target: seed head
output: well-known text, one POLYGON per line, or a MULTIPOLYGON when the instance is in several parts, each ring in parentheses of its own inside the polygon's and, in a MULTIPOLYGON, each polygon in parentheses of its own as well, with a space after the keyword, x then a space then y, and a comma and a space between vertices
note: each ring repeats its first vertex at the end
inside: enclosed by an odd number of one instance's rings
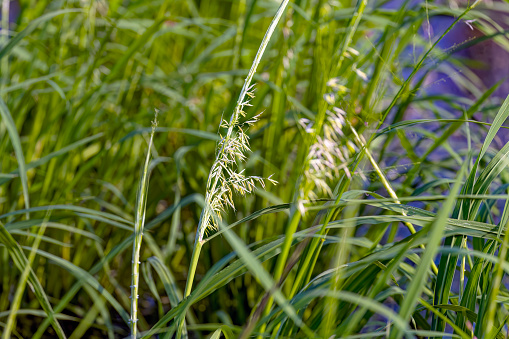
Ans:
MULTIPOLYGON (((338 107, 333 107, 332 110, 327 110, 326 114, 326 119, 322 128, 321 134, 316 136, 316 141, 311 147, 307 159, 307 166, 304 172, 304 181, 300 188, 297 206, 301 214, 305 214, 304 200, 317 200, 319 195, 332 197, 332 191, 330 187, 329 182, 339 175, 340 171, 344 171, 350 178, 350 174, 347 166, 350 156, 353 152, 350 149, 351 145, 345 139, 343 131, 345 124, 346 113, 338 107)), ((313 122, 302 118, 299 122, 307 134, 314 134, 314 129, 313 122)))
POLYGON ((203 234, 208 231, 217 229, 216 217, 220 219, 228 206, 235 211, 235 206, 232 194, 237 193, 242 196, 252 193, 256 188, 258 184, 265 188, 265 179, 274 184, 278 184, 270 175, 267 179, 256 175, 249 176, 244 174, 244 169, 240 170, 240 164, 247 159, 246 153, 251 151, 249 143, 249 137, 246 133, 250 126, 258 122, 262 113, 256 115, 243 121, 240 120, 246 117, 245 107, 253 106, 249 103, 254 96, 253 84, 251 85, 245 94, 249 97, 247 100, 242 100, 237 106, 229 122, 223 119, 221 123, 220 127, 227 129, 226 135, 222 136, 216 147, 216 159, 211 169, 207 183, 206 202, 207 206, 202 217, 202 224, 199 231, 199 239, 203 239, 203 234))

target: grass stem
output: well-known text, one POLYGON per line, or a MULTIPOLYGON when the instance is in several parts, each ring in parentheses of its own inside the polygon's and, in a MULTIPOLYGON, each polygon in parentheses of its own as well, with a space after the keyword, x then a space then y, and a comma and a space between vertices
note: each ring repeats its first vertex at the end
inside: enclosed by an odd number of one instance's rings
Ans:
POLYGON ((131 290, 131 315, 130 320, 131 338, 133 339, 137 338, 138 309, 139 289, 139 277, 140 273, 139 269, 140 261, 140 253, 142 241, 145 218, 146 204, 146 198, 147 194, 150 157, 154 134, 157 126, 157 110, 156 112, 156 116, 152 124, 152 129, 148 146, 148 148, 139 188, 135 222, 134 231, 135 235, 133 243, 132 263, 131 290))

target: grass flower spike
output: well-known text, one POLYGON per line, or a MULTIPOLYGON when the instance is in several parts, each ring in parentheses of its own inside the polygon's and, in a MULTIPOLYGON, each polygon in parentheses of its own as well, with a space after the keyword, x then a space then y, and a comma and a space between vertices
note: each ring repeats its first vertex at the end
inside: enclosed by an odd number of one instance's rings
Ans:
MULTIPOLYGON (((265 189, 265 179, 259 176, 245 176, 244 170, 240 170, 238 164, 246 159, 245 152, 250 152, 249 142, 249 138, 246 133, 247 129, 259 120, 261 113, 248 120, 241 122, 240 119, 247 117, 243 107, 250 106, 249 100, 254 97, 253 89, 254 85, 251 85, 246 93, 249 99, 240 103, 237 107, 229 122, 223 120, 220 127, 228 129, 225 137, 221 136, 221 139, 217 146, 216 159, 211 169, 207 183, 206 202, 206 207, 203 212, 199 229, 197 233, 197 241, 202 241, 205 233, 211 229, 218 229, 215 220, 210 213, 214 213, 219 219, 227 206, 235 210, 233 199, 233 193, 238 193, 241 195, 252 193, 256 186, 256 182, 265 189)), ((266 179, 274 184, 278 183, 270 177, 266 179)))
MULTIPOLYGON (((307 166, 304 171, 304 181, 300 188, 297 206, 301 214, 305 214, 304 202, 308 199, 314 200, 318 199, 317 193, 331 197, 332 193, 329 183, 334 177, 338 177, 341 170, 351 177, 348 169, 348 165, 352 147, 355 149, 355 145, 350 141, 345 140, 343 130, 344 125, 345 127, 346 112, 334 106, 331 111, 327 110, 327 116, 325 122, 322 127, 322 133, 316 136, 316 142, 311 145, 307 160, 307 166), (317 188, 318 192, 313 191, 317 188)), ((303 127, 305 132, 309 134, 314 133, 313 123, 306 119, 302 119, 298 122, 303 127)))
MULTIPOLYGON (((250 101, 254 96, 253 90, 254 86, 251 82, 272 35, 289 1, 283 0, 262 41, 245 81, 233 112, 229 121, 223 120, 220 126, 227 129, 226 135, 221 137, 216 150, 216 158, 211 168, 207 182, 205 205, 201 215, 197 230, 184 297, 188 296, 191 292, 192 286, 200 252, 203 244, 203 238, 206 231, 216 228, 215 217, 220 217, 222 211, 228 206, 235 208, 233 201, 233 191, 242 195, 250 193, 254 190, 256 182, 265 187, 264 178, 256 176, 246 176, 243 170, 239 170, 238 164, 246 159, 245 152, 250 151, 248 137, 245 130, 259 119, 259 114, 250 119, 242 120, 246 115, 245 108, 250 106, 250 101)), ((179 328, 178 336, 180 335, 184 320, 182 319, 179 328)), ((277 182, 269 176, 267 180, 274 184, 277 182)))

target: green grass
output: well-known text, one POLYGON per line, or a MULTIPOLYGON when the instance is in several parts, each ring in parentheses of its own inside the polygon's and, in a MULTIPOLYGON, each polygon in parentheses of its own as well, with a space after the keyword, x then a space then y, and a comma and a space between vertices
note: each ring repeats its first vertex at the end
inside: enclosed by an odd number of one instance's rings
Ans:
POLYGON ((215 1, 182 0, 132 1, 21 1, 21 15, 0 40, 0 331, 2 338, 183 338, 508 338, 508 298, 509 150, 508 135, 509 99, 499 98, 505 79, 493 84, 482 78, 483 60, 468 60, 459 52, 488 43, 508 53, 507 2, 441 3, 404 1, 394 8, 387 1, 263 0, 215 1), (465 21, 484 34, 447 44, 455 31, 465 29, 467 38, 474 35, 465 21), (448 16, 451 24, 427 36, 427 24, 448 16), (442 81, 454 83, 458 90, 443 91, 442 81), (149 127, 157 110, 157 126, 149 127))

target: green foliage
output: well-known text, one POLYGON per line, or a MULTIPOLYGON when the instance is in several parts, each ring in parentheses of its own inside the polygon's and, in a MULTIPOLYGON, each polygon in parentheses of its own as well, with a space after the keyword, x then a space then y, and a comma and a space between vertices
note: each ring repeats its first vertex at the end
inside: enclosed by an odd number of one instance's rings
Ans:
POLYGON ((19 17, 0 38, 0 305, 0 332, 4 338, 115 338, 119 337, 258 338, 422 338, 507 338, 508 304, 509 147, 508 138, 509 97, 504 101, 497 96, 505 82, 488 83, 478 68, 484 60, 467 60, 459 52, 490 42, 500 51, 509 52, 504 3, 454 3, 402 1, 396 8, 387 1, 265 0, 213 1, 183 0, 131 1, 22 1, 19 17), (471 25, 480 36, 445 46, 451 33, 471 25), (430 22, 446 17, 451 20, 441 31, 430 33, 430 22), (159 127, 148 127, 157 109, 159 127), (445 93, 441 80, 456 88, 445 93), (264 187, 266 178, 278 184, 264 187))

